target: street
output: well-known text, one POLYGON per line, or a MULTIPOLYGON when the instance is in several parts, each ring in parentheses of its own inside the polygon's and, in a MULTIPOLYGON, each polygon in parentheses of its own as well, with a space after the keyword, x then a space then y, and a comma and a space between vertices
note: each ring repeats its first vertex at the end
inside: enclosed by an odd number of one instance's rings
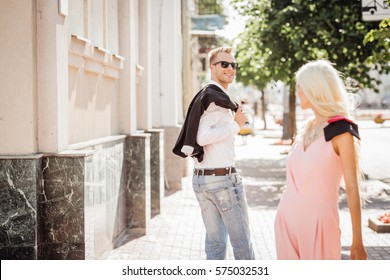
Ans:
POLYGON ((386 121, 382 124, 377 124, 369 120, 359 121, 360 132, 362 140, 361 144, 362 168, 364 172, 368 175, 369 179, 381 180, 390 183, 390 121, 386 121))
MULTIPOLYGON (((247 140, 237 134, 236 143, 236 165, 242 177, 249 207, 250 225, 252 233, 252 240, 257 260, 275 260, 276 256, 273 225, 277 207, 285 185, 285 162, 289 146, 273 145, 280 140, 281 132, 281 127, 271 125, 269 130, 256 130, 255 136, 247 136, 247 140)), ((205 230, 201 219, 200 210, 191 186, 191 176, 183 178, 183 189, 165 196, 162 202, 162 213, 151 220, 147 235, 133 239, 122 246, 113 250, 107 255, 105 259, 150 260, 200 260, 205 259, 204 246, 205 230)), ((366 161, 366 168, 369 178, 365 183, 370 201, 362 210, 362 226, 364 242, 369 255, 369 259, 390 259, 390 234, 378 234, 368 227, 368 218, 382 213, 389 210, 390 197, 384 190, 389 186, 376 179, 369 179, 376 172, 385 175, 390 156, 385 159, 379 156, 386 147, 389 135, 389 128, 381 127, 375 127, 370 123, 362 122, 361 127, 361 135, 365 138, 362 156, 362 160, 366 161), (376 156, 370 156, 375 152, 376 156)), ((348 259, 352 236, 349 211, 346 203, 345 194, 341 189, 340 194, 340 228, 342 232, 342 259, 348 259)), ((233 260, 232 247, 228 246, 227 259, 233 260)), ((189 159, 189 170, 193 161, 189 159)))

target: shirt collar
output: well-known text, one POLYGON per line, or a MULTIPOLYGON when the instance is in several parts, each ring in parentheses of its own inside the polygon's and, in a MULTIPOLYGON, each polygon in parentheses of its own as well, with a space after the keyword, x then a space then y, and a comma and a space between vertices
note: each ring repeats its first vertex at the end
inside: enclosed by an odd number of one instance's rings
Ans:
POLYGON ((228 93, 224 87, 223 87, 217 82, 213 80, 210 80, 208 84, 213 84, 217 86, 221 89, 222 89, 224 93, 228 94, 228 93))

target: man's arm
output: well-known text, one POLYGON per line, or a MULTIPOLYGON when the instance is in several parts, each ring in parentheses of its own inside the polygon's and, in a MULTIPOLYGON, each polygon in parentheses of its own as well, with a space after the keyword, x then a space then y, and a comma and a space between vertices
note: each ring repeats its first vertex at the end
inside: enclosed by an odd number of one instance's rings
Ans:
POLYGON ((217 106, 213 103, 211 103, 208 109, 204 113, 201 118, 197 135, 197 143, 201 146, 203 146, 221 141, 227 137, 238 133, 242 125, 244 125, 247 120, 244 114, 242 113, 240 107, 235 115, 234 119, 225 124, 220 126, 216 126, 220 119, 225 116, 226 112, 221 108, 217 106))

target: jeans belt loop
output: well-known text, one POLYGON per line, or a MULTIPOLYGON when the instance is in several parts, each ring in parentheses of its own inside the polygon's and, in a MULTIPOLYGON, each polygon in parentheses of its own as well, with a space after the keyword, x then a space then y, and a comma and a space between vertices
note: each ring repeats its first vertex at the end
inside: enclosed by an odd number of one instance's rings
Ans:
POLYGON ((228 174, 230 178, 231 175, 232 167, 229 167, 229 174, 228 174))

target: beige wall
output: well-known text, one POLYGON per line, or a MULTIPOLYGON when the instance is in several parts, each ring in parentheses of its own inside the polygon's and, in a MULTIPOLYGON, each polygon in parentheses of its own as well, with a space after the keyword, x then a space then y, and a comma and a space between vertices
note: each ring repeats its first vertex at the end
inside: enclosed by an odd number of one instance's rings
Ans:
POLYGON ((154 114, 155 124, 157 119, 161 127, 175 127, 182 119, 182 68, 182 58, 181 31, 181 4, 179 0, 164 0, 161 5, 160 42, 160 89, 159 100, 160 110, 154 114))
POLYGON ((119 112, 118 105, 118 80, 111 79, 103 77, 94 73, 90 73, 84 70, 79 70, 69 67, 69 110, 70 144, 87 141, 94 139, 118 134, 118 116, 119 112))
POLYGON ((24 1, 13 0, 9 1, 0 1, 0 67, 0 154, 25 154, 37 152, 37 111, 36 66, 36 21, 35 17, 36 13, 36 1, 24 1))
POLYGON ((56 153, 68 149, 70 145, 99 138, 121 134, 131 134, 140 129, 148 129, 156 127, 175 127, 182 117, 181 58, 180 0, 149 0, 149 5, 142 6, 140 0, 67 0, 68 8, 63 14, 58 13, 58 1, 34 0, 10 0, 0 2, 0 63, 0 155, 40 153, 56 153), (140 29, 146 25, 151 34, 143 39, 140 29), (140 87, 145 79, 149 95, 145 95, 140 87), (144 123, 138 121, 139 117, 148 121, 144 123), (147 14, 152 18, 145 20, 147 14), (146 75, 142 75, 141 67, 146 75))
POLYGON ((85 38, 88 38, 94 46, 107 49, 112 53, 119 54, 118 19, 118 0, 69 0, 69 34, 78 35, 85 38))
POLYGON ((69 20, 68 33, 71 34, 76 34, 82 37, 87 37, 87 28, 88 24, 86 20, 84 20, 84 14, 88 12, 88 6, 83 3, 88 3, 82 0, 70 0, 68 3, 68 22, 69 20))
POLYGON ((118 134, 118 116, 119 112, 118 105, 118 81, 113 79, 106 79, 94 73, 89 73, 83 70, 79 71, 69 67, 69 119, 70 135, 69 144, 74 144, 80 142, 88 141, 94 139, 118 134))
POLYGON ((118 5, 117 0, 101 0, 93 1, 75 0, 69 2, 69 36, 76 35, 70 38, 69 47, 69 78, 68 82, 69 94, 69 144, 73 144, 88 141, 95 139, 119 134, 119 74, 120 68, 113 59, 118 52, 118 5), (107 75, 107 71, 113 72, 114 76, 107 75))

